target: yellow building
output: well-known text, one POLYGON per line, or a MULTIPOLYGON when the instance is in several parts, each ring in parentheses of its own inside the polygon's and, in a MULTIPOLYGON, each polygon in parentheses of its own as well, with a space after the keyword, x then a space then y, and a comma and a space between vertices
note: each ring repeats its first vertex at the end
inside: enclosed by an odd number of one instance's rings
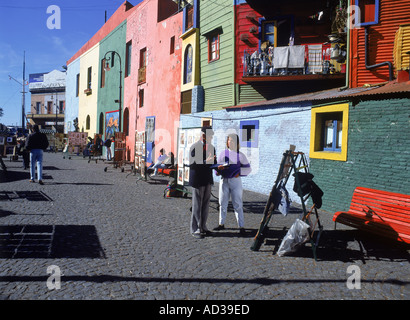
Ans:
POLYGON ((88 136, 94 137, 94 134, 97 133, 97 105, 99 78, 98 79, 99 71, 99 42, 97 44, 80 56, 80 70, 78 84, 79 103, 78 122, 80 131, 88 132, 88 136))

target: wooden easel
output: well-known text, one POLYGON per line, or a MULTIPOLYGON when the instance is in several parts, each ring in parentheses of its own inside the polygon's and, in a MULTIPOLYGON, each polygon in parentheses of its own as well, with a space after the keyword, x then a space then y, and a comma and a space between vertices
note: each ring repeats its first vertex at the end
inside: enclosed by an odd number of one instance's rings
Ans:
MULTIPOLYGON (((295 152, 295 146, 291 145, 289 150, 284 153, 282 159, 276 180, 274 186, 273 186, 266 204, 260 226, 254 240, 251 250, 255 251, 259 250, 265 237, 269 222, 275 209, 277 209, 279 205, 277 198, 277 189, 281 181, 283 182, 282 186, 285 186, 292 172, 303 172, 308 173, 308 165, 304 152, 295 152)), ((315 204, 308 213, 305 204, 311 194, 309 193, 304 197, 298 175, 295 175, 295 182, 297 193, 301 200, 302 208, 302 213, 301 220, 308 223, 312 212, 314 211, 317 219, 314 226, 310 228, 309 233, 314 257, 316 261, 316 250, 323 227, 321 225, 315 204), (320 228, 315 242, 313 237, 316 225, 320 228)))

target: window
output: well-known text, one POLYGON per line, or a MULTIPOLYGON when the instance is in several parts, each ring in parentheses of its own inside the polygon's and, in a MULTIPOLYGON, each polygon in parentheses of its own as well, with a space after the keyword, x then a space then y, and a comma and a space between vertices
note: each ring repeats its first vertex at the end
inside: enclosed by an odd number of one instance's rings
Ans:
MULTIPOLYGON (((101 136, 103 134, 104 124, 104 115, 101 111, 99 119, 99 128, 98 132, 101 136)), ((106 138, 108 138, 107 135, 106 138)))
POLYGON ((91 89, 92 73, 92 67, 90 67, 88 68, 87 77, 87 89, 91 89))
POLYGON ((185 15, 185 30, 187 30, 191 29, 194 25, 194 7, 192 6, 188 7, 187 7, 186 11, 184 11, 185 15))
POLYGON ((105 86, 105 72, 106 64, 106 60, 105 58, 101 60, 101 73, 100 84, 100 88, 104 88, 105 86))
POLYGON ((47 103, 47 114, 51 114, 53 113, 52 106, 53 103, 49 101, 47 103))
POLYGON ((60 114, 64 114, 65 108, 65 101, 59 101, 59 112, 60 114))
POLYGON ((80 74, 77 74, 76 79, 76 97, 80 96, 79 95, 79 86, 80 78, 80 74))
POLYGON ((146 67, 146 64, 147 52, 146 48, 144 48, 140 50, 140 63, 139 67, 142 68, 142 67, 146 67))
POLYGON ((338 104, 322 107, 312 108, 311 130, 310 153, 310 157, 315 158, 333 160, 346 161, 347 157, 347 150, 348 118, 349 104, 338 104))
POLYGON ((268 41, 269 41, 269 45, 275 45, 275 21, 264 21, 262 24, 262 36, 263 42, 268 41))
POLYGON ((220 57, 220 37, 219 33, 214 33, 209 36, 208 43, 208 62, 210 62, 218 60, 220 57))
POLYGON ((181 93, 181 114, 190 114, 192 110, 192 105, 191 107, 192 101, 192 90, 188 90, 181 93))
POLYGON ((86 120, 86 130, 89 130, 90 128, 90 117, 91 116, 87 115, 86 120))
POLYGON ((172 36, 170 40, 170 54, 174 54, 175 50, 175 36, 172 36))
POLYGON ((146 66, 147 52, 146 48, 144 48, 140 50, 140 59, 138 73, 138 84, 146 82, 146 66))
POLYGON ((41 103, 40 102, 36 102, 35 111, 36 114, 40 114, 41 113, 40 109, 41 107, 41 103))
POLYGON ((342 112, 337 112, 333 113, 326 114, 323 120, 324 124, 323 142, 323 151, 336 151, 341 152, 342 134, 342 112))
POLYGON ((258 146, 259 121, 260 120, 251 120, 247 121, 241 121, 240 124, 240 146, 243 147, 248 147, 257 148, 258 146))
POLYGON ((185 50, 184 65, 184 74, 183 83, 186 84, 191 82, 192 80, 192 75, 193 55, 193 50, 191 45, 188 45, 185 50))
POLYGON ((138 94, 139 100, 138 105, 141 109, 144 105, 144 89, 140 89, 138 94))
POLYGON ((379 16, 379 0, 355 0, 355 5, 360 9, 358 13, 356 14, 360 14, 360 26, 362 26, 378 24, 379 16))
POLYGON ((126 45, 126 66, 125 75, 126 77, 130 75, 131 73, 131 63, 132 47, 132 43, 130 40, 126 45))
POLYGON ((201 127, 212 127, 212 118, 201 118, 201 127))
POLYGON ((129 134, 129 109, 127 108, 125 108, 123 115, 123 131, 127 137, 129 134))

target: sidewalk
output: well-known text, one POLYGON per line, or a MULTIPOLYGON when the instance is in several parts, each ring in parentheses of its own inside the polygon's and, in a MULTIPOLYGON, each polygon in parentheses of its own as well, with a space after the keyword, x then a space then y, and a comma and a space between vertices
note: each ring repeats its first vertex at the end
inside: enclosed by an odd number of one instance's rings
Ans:
MULTIPOLYGON (((64 159, 61 153, 44 153, 44 185, 29 183, 29 172, 21 168, 23 162, 6 162, 10 181, 0 181, 0 299, 21 300, 67 299, 198 300, 266 300, 387 299, 406 300, 410 298, 409 251, 386 243, 339 224, 335 231, 331 213, 320 212, 324 230, 317 253, 318 261, 314 260, 309 244, 291 256, 280 257, 275 254, 288 229, 299 216, 300 211, 295 207, 287 217, 277 214, 272 217, 266 241, 258 251, 250 251, 268 196, 245 191, 244 197, 246 237, 240 237, 233 211, 229 211, 225 229, 203 239, 194 239, 189 232, 191 198, 163 198, 167 180, 139 182, 126 166, 124 171, 101 161, 96 162, 76 156, 64 159), (350 265, 360 271, 360 289, 349 289, 347 284, 352 275, 350 265), (57 275, 50 266, 57 266, 61 272, 61 288, 48 288, 50 277, 57 275)), ((213 196, 207 228, 211 229, 218 225, 217 201, 213 196)), ((213 186, 213 194, 217 195, 217 186, 213 186)))

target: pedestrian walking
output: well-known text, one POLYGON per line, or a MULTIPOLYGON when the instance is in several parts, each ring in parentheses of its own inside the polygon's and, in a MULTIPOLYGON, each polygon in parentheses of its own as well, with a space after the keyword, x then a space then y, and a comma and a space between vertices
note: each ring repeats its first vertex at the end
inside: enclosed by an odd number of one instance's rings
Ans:
POLYGON ((107 155, 107 160, 110 161, 112 160, 111 147, 111 145, 114 139, 113 137, 109 137, 109 138, 105 140, 104 145, 106 147, 107 155))
POLYGON ((33 125, 33 133, 30 134, 26 142, 26 149, 30 151, 30 182, 34 182, 36 164, 37 166, 37 176, 39 184, 43 184, 42 177, 42 169, 43 155, 43 151, 46 150, 49 145, 48 139, 44 133, 41 133, 38 125, 33 125))
POLYGON ((226 218, 228 205, 230 197, 231 197, 234 210, 240 232, 241 235, 245 235, 244 223, 243 204, 242 195, 243 197, 243 189, 241 177, 250 174, 251 168, 248 160, 244 154, 239 151, 240 146, 238 134, 229 134, 227 138, 226 145, 227 148, 219 155, 218 160, 219 165, 217 174, 222 176, 219 186, 219 203, 220 207, 219 212, 219 225, 213 230, 223 230, 226 218))
POLYGON ((211 194, 211 188, 213 184, 213 174, 211 166, 216 164, 216 156, 215 149, 211 142, 213 135, 213 131, 211 127, 201 127, 201 138, 191 146, 189 156, 190 171, 189 184, 192 188, 192 212, 190 230, 191 234, 196 238, 203 238, 203 236, 210 233, 206 226, 209 210, 209 205, 211 194))

